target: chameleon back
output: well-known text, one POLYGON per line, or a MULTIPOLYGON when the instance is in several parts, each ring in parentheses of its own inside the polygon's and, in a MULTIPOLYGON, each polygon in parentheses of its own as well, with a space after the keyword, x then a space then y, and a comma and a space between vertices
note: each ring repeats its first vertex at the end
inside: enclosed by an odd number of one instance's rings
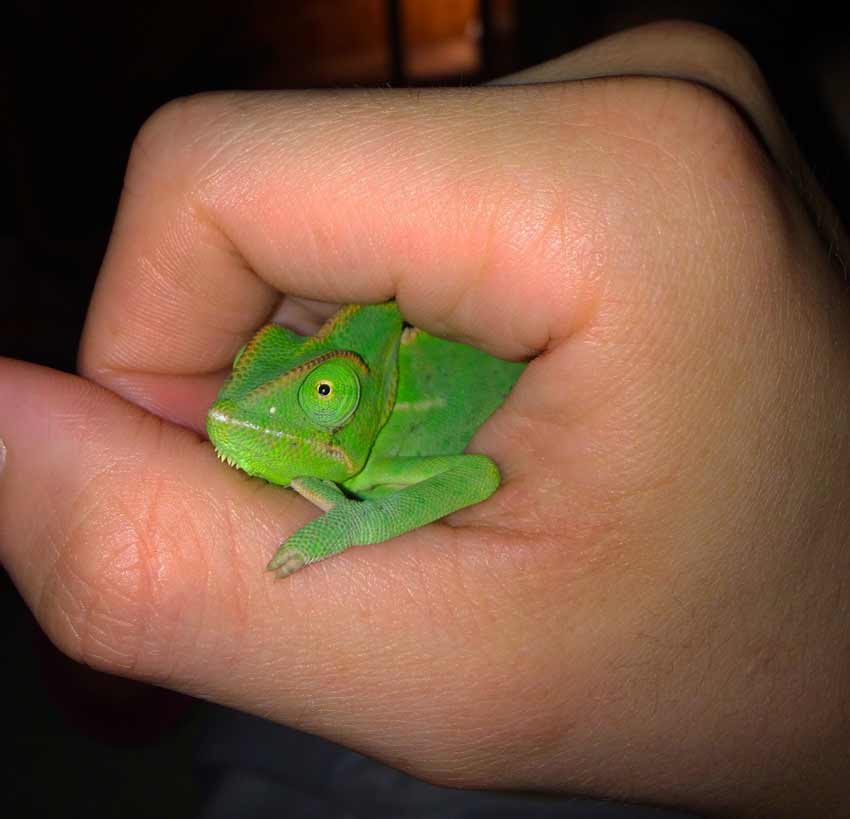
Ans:
POLYGON ((399 377, 394 407, 387 423, 379 434, 372 451, 372 457, 461 454, 474 433, 501 404, 522 372, 525 364, 503 361, 467 345, 436 338, 421 330, 407 328, 401 338, 398 356, 399 377))

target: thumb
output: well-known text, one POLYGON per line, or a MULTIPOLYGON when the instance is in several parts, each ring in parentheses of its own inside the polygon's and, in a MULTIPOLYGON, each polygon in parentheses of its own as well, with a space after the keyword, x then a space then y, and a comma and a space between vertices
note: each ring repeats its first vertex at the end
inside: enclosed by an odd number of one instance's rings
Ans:
POLYGON ((473 533, 461 543, 462 527, 435 525, 404 536, 406 548, 385 544, 347 552, 284 583, 263 570, 272 547, 316 512, 294 494, 222 467, 209 445, 192 432, 169 423, 80 378, 0 358, 0 434, 6 445, 0 480, 0 557, 46 633, 71 658, 109 672, 147 680, 318 733, 410 769, 429 755, 437 759, 467 731, 457 729, 459 718, 471 732, 491 723, 493 707, 524 721, 522 709, 514 709, 512 687, 505 684, 500 697, 475 698, 473 686, 457 686, 458 675, 485 680, 479 630, 458 627, 459 622, 481 622, 480 597, 488 600, 487 617, 504 623, 487 641, 492 651, 510 649, 525 627, 515 615, 520 590, 506 594, 495 556, 511 554, 508 535, 473 533), (408 746, 417 748, 416 759, 399 756, 408 746))

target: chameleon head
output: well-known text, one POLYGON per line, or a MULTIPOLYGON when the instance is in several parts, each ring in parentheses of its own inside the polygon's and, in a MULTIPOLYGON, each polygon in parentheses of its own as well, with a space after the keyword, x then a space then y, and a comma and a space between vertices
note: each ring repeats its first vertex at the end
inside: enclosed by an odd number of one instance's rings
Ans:
POLYGON ((231 375, 208 412, 206 430, 220 458, 250 474, 284 486, 295 477, 309 475, 339 482, 357 473, 366 461, 372 438, 363 438, 359 413, 364 410, 364 382, 368 382, 369 369, 357 354, 342 350, 318 351, 309 341, 277 325, 266 325, 236 357, 231 375))

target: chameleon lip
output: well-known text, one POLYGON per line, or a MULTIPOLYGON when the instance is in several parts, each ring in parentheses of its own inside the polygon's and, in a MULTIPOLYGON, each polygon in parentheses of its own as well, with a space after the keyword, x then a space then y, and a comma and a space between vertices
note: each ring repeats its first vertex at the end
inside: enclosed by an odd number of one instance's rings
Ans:
POLYGON ((212 409, 208 414, 208 419, 232 426, 245 428, 276 437, 294 439, 298 440, 298 436, 279 430, 273 430, 255 423, 246 420, 234 418, 219 410, 212 409))
POLYGON ((321 449, 335 459, 344 463, 348 469, 353 469, 353 465, 347 454, 340 448, 320 441, 310 440, 298 435, 280 430, 271 429, 247 420, 234 418, 218 409, 213 408, 208 413, 208 420, 231 426, 249 429, 258 433, 278 438, 300 442, 321 449))

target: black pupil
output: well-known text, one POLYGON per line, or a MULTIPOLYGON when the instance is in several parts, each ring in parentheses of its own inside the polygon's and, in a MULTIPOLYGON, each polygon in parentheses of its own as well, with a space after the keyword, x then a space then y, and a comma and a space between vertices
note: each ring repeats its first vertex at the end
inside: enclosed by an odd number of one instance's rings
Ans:
POLYGON ((317 389, 318 393, 322 396, 326 396, 330 394, 331 390, 331 386, 327 383, 320 383, 317 389))

